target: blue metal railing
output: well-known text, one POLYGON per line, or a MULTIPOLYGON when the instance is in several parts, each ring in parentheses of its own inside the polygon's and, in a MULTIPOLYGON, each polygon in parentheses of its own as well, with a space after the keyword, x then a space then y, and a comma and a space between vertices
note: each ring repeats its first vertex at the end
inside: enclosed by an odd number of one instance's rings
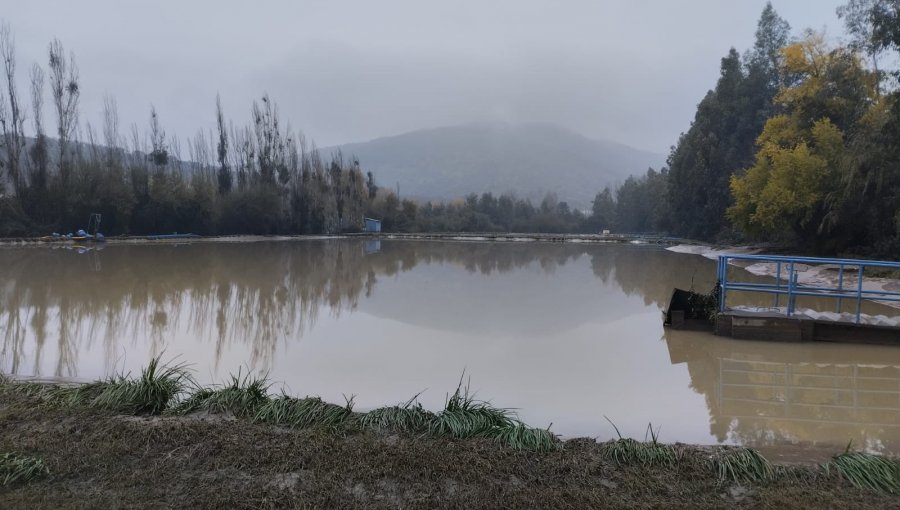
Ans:
POLYGON ((789 317, 794 313, 797 296, 807 296, 836 299, 836 312, 841 312, 842 301, 846 299, 855 301, 855 323, 860 323, 862 300, 874 300, 894 302, 900 302, 900 293, 884 290, 868 290, 863 288, 863 279, 866 268, 900 269, 900 262, 852 259, 841 259, 763 255, 720 255, 718 259, 717 278, 719 286, 719 311, 724 312, 726 308, 726 298, 728 291, 739 291, 763 293, 774 295, 775 308, 779 306, 779 301, 782 296, 787 297, 786 312, 789 317), (756 263, 775 263, 775 276, 774 283, 756 283, 733 281, 728 280, 728 265, 742 261, 756 263), (827 265, 837 266, 838 274, 838 282, 836 287, 823 287, 799 284, 797 268, 799 264, 810 265, 827 265), (856 282, 849 288, 844 287, 845 273, 856 276, 856 282))

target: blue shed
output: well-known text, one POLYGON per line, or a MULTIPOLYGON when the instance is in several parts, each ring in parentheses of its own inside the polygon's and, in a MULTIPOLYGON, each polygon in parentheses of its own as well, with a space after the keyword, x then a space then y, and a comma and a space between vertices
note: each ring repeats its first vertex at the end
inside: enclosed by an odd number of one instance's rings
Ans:
POLYGON ((365 232, 381 232, 381 222, 382 221, 370 218, 365 218, 365 232))

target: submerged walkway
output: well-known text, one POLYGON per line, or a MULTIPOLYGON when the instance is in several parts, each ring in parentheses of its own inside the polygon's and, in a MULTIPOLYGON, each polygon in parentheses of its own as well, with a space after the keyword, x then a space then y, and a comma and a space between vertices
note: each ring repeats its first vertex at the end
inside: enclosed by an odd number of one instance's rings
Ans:
POLYGON ((529 233, 515 233, 493 232, 470 233, 450 232, 415 233, 367 232, 365 233, 346 234, 347 237, 358 237, 382 239, 439 240, 462 241, 497 241, 520 242, 557 242, 590 243, 620 243, 669 245, 692 244, 689 240, 649 233, 585 234, 529 233))
MULTIPOLYGON (((121 236, 105 237, 107 244, 157 242, 175 242, 179 243, 199 241, 244 242, 272 240, 315 239, 348 238, 418 240, 538 242, 609 243, 651 244, 664 245, 681 245, 700 244, 690 240, 650 233, 581 234, 484 232, 436 232, 414 233, 378 232, 362 232, 356 233, 312 235, 241 235, 201 236, 194 234, 177 234, 142 236, 121 236)), ((44 236, 33 237, 0 238, 0 245, 53 245, 96 244, 92 242, 79 242, 65 237, 53 238, 44 236)))

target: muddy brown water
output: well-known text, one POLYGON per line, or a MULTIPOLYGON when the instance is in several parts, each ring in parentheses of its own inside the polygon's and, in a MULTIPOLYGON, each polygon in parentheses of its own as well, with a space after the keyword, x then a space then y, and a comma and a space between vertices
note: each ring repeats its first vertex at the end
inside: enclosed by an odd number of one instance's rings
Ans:
MULTIPOLYGON (((662 327, 662 312, 674 287, 709 290, 714 284, 715 262, 696 255, 672 253, 657 247, 626 245, 396 241, 334 239, 155 245, 109 245, 101 250, 41 247, 0 247, 0 371, 22 377, 87 381, 122 372, 137 373, 153 355, 190 364, 201 383, 219 382, 238 370, 268 373, 277 390, 339 402, 353 394, 358 410, 404 402, 417 393, 423 405, 437 410, 463 374, 479 397, 513 409, 530 425, 545 426, 564 436, 614 437, 608 418, 627 436, 643 439, 649 423, 661 428, 660 439, 669 442, 744 444, 793 458, 843 450, 851 439, 855 449, 900 454, 900 348, 843 344, 790 344, 730 340, 702 332, 672 331, 662 327)), ((868 313, 884 313, 877 305, 866 305, 868 313)))

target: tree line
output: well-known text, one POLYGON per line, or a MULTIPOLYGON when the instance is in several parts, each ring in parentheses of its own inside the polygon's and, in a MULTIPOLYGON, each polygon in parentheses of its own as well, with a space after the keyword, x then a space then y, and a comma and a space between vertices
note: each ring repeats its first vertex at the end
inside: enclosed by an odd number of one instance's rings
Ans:
POLYGON ((226 120, 219 97, 215 102, 216 130, 199 131, 185 142, 167 134, 157 110, 151 106, 148 124, 143 130, 133 125, 125 133, 120 125, 115 98, 105 97, 100 129, 80 121, 81 84, 76 59, 57 39, 49 44, 46 65, 35 63, 29 71, 29 106, 17 90, 16 43, 8 23, 0 27, 0 56, 3 70, 0 106, 0 235, 7 236, 68 232, 86 226, 91 213, 101 213, 103 233, 115 235, 179 232, 209 234, 333 233, 360 229, 371 207, 383 207, 372 173, 364 174, 357 160, 335 153, 326 157, 300 132, 282 121, 276 103, 266 94, 251 105, 249 122, 241 126, 226 120), (48 89, 53 127, 44 124, 44 102, 48 89))
MULTIPOLYGON (((712 242, 764 241, 812 253, 873 255, 894 258, 900 250, 900 93, 897 87, 898 72, 886 72, 880 62, 900 56, 900 0, 851 0, 836 11, 845 24, 848 40, 838 45, 827 42, 823 34, 808 30, 792 38, 789 26, 768 3, 758 23, 755 46, 742 56, 734 48, 722 59, 719 81, 699 104, 693 122, 671 150, 662 180, 647 179, 633 183, 629 192, 640 198, 630 218, 636 218, 650 229, 712 242)), ((597 195, 594 203, 608 203, 608 191, 597 195)))
POLYGON ((266 95, 251 105, 249 122, 242 126, 226 120, 219 97, 215 103, 216 128, 182 142, 164 131, 159 114, 151 107, 147 128, 121 133, 114 97, 105 98, 100 132, 79 120, 80 83, 75 59, 56 39, 49 45, 46 66, 35 64, 30 70, 30 110, 17 91, 14 39, 8 24, 0 28, 4 92, 0 105, 0 186, 0 235, 19 235, 73 230, 85 224, 90 213, 102 213, 104 231, 112 235, 186 231, 204 234, 334 233, 360 230, 364 215, 382 219, 384 229, 396 231, 657 232, 713 242, 766 241, 813 253, 847 253, 893 257, 900 249, 900 99, 897 71, 885 71, 883 63, 900 55, 900 0, 852 0, 838 9, 848 40, 834 45, 812 30, 792 37, 790 25, 767 3, 758 22, 754 46, 742 54, 732 48, 721 61, 719 80, 699 103, 693 122, 673 146, 664 169, 651 169, 597 193, 590 210, 580 211, 550 192, 539 204, 510 195, 472 194, 453 201, 427 202, 405 199, 377 186, 373 175, 363 171, 358 160, 338 153, 325 156, 303 134, 283 122, 274 101, 266 95), (44 96, 49 88, 55 131, 50 136, 43 123, 44 96), (26 119, 34 136, 25 137, 26 119))
POLYGON ((447 202, 426 202, 400 198, 391 190, 378 187, 371 172, 363 172, 359 160, 338 153, 324 155, 302 133, 283 122, 276 104, 267 94, 251 104, 249 122, 240 126, 226 119, 220 97, 215 98, 215 130, 200 130, 184 141, 166 132, 160 114, 151 106, 146 127, 121 128, 115 97, 105 96, 99 129, 80 119, 80 78, 76 58, 56 39, 49 44, 46 65, 35 63, 29 71, 28 106, 18 91, 14 36, 8 24, 0 24, 0 50, 4 71, 0 102, 0 236, 25 236, 72 232, 87 225, 91 213, 101 213, 103 232, 108 235, 189 232, 200 234, 323 234, 359 231, 366 216, 381 219, 387 231, 475 231, 586 232, 615 228, 649 230, 652 220, 630 220, 640 198, 634 192, 646 178, 658 182, 660 174, 651 169, 645 178, 629 180, 592 213, 576 209, 550 192, 538 204, 511 195, 473 194, 447 202), (44 124, 45 97, 49 89, 52 125, 44 124))

